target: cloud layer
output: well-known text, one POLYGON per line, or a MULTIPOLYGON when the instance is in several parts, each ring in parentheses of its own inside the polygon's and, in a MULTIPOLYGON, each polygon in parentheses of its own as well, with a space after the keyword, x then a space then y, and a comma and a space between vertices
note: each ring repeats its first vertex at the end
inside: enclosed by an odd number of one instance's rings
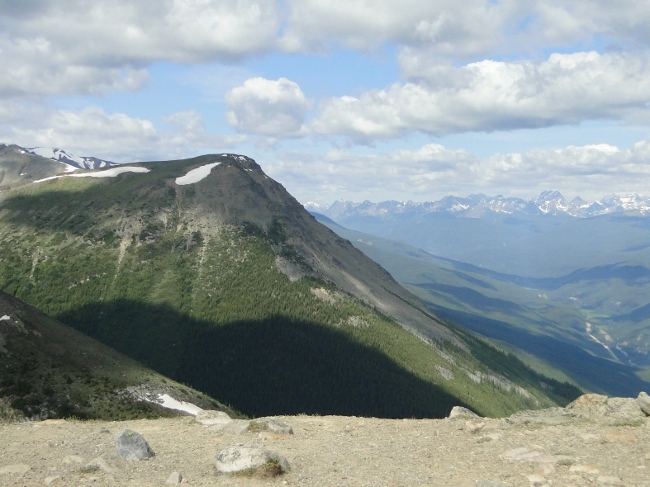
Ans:
POLYGON ((347 151, 330 151, 321 157, 303 153, 288 153, 283 155, 278 162, 269 168, 269 173, 282 181, 301 202, 330 203, 337 199, 384 201, 389 199, 422 201, 437 199, 449 194, 463 196, 473 193, 502 194, 508 196, 530 196, 552 188, 557 189, 570 188, 573 192, 587 198, 603 197, 603 193, 647 193, 647 182, 650 177, 650 138, 623 150, 604 144, 548 150, 537 149, 523 153, 498 154, 484 160, 462 150, 450 150, 438 144, 428 144, 417 150, 402 150, 385 153, 360 155, 347 151))
POLYGON ((357 97, 344 96, 323 102, 321 112, 313 124, 315 130, 322 134, 344 135, 360 141, 396 137, 415 131, 438 135, 453 132, 506 130, 516 128, 535 128, 553 125, 578 123, 583 120, 624 117, 626 111, 637 109, 647 110, 647 103, 650 99, 650 55, 602 54, 593 51, 568 54, 554 54, 542 63, 524 62, 509 63, 487 60, 456 68, 440 67, 417 55, 409 56, 402 60, 407 74, 416 81, 395 84, 388 88, 368 91, 357 97))

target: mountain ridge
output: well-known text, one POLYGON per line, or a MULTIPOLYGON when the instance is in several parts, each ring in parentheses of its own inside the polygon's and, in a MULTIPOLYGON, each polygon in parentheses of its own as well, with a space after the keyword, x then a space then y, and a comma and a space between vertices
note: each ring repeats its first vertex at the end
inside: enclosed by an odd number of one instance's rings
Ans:
POLYGON ((423 202, 389 200, 375 203, 369 201, 359 202, 339 200, 328 206, 309 202, 304 205, 308 210, 318 212, 335 220, 339 220, 351 217, 375 216, 384 218, 399 215, 422 215, 434 213, 451 215, 456 218, 478 218, 485 217, 491 213, 508 215, 529 216, 549 215, 554 216, 568 216, 578 218, 587 218, 603 215, 626 213, 645 216, 650 214, 650 198, 635 194, 624 196, 611 195, 598 200, 589 202, 577 197, 569 201, 558 191, 544 191, 534 198, 504 197, 500 195, 490 196, 483 194, 473 194, 466 197, 447 196, 439 200, 423 202))
POLYGON ((280 184, 268 178, 254 160, 238 154, 211 154, 188 160, 137 163, 103 171, 85 172, 89 177, 62 176, 36 183, 25 180, 0 194, 0 246, 18 249, 0 262, 0 286, 14 295, 172 378, 194 385, 247 414, 260 415, 287 412, 335 413, 400 416, 440 416, 458 402, 497 416, 521 408, 567 401, 541 385, 551 383, 454 325, 440 322, 418 299, 398 285, 386 271, 314 219, 280 184))

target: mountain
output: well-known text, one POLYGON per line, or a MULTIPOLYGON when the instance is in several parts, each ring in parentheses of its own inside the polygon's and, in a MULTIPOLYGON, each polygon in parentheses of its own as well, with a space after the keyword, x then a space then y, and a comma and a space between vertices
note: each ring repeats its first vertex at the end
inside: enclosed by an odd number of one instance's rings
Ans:
POLYGON ((177 161, 148 162, 18 182, 0 193, 0 288, 167 376, 200 390, 249 415, 302 413, 367 415, 387 417, 443 417, 459 403, 487 415, 503 415, 515 410, 567 402, 580 393, 577 388, 541 376, 457 326, 435 317, 420 300, 400 286, 387 272, 344 239, 316 221, 282 186, 265 175, 257 163, 244 155, 222 154, 177 161))
POLYGON ((30 154, 36 155, 63 163, 73 168, 82 169, 97 169, 106 168, 118 165, 117 163, 100 159, 93 157, 79 157, 71 154, 61 149, 55 148, 47 148, 35 147, 37 148, 18 149, 30 154))
POLYGON ((231 416, 239 414, 214 400, 192 389, 177 383, 57 321, 50 318, 34 308, 0 291, 0 419, 15 419, 22 418, 41 419, 70 417, 108 420, 146 418, 174 415, 179 413, 164 407, 165 401, 160 398, 176 400, 175 407, 183 407, 182 401, 204 408, 226 410, 231 416))
POLYGON ((579 218, 588 218, 601 215, 626 212, 644 216, 650 213, 650 199, 636 194, 625 196, 612 195, 595 202, 587 202, 578 197, 568 202, 559 191, 544 191, 537 198, 527 199, 498 196, 491 197, 484 194, 474 194, 467 197, 447 196, 438 201, 428 202, 398 201, 387 201, 376 203, 365 201, 361 203, 339 200, 328 206, 310 202, 304 204, 308 210, 320 213, 337 221, 344 221, 351 218, 374 217, 381 216, 385 218, 397 216, 414 215, 422 216, 433 213, 452 215, 456 218, 481 218, 491 213, 509 215, 549 215, 558 216, 563 215, 579 218))
POLYGON ((601 266, 622 264, 650 266, 650 218, 646 215, 647 200, 638 196, 605 198, 599 202, 574 204, 593 210, 593 214, 585 210, 582 217, 570 215, 571 206, 558 192, 547 192, 532 200, 474 195, 466 198, 447 197, 437 202, 425 203, 403 203, 392 201, 377 203, 334 202, 324 214, 348 229, 403 242, 437 256, 450 259, 506 274, 538 278, 549 278, 563 276, 575 271, 601 266))

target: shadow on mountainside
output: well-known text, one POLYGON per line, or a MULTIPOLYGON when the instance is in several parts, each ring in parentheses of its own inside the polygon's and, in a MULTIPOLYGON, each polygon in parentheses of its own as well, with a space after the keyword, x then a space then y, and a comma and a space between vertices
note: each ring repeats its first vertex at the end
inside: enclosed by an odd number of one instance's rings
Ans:
POLYGON ((202 391, 250 416, 261 416, 287 414, 327 414, 400 418, 404 417, 427 418, 446 417, 453 406, 465 404, 446 392, 414 375, 375 349, 356 342, 342 331, 304 321, 294 321, 282 316, 255 321, 242 321, 219 325, 191 318, 166 305, 151 305, 129 300, 118 300, 110 302, 96 302, 75 310, 61 314, 56 318, 168 376, 202 391))
POLYGON ((548 336, 532 334, 504 322, 460 311, 453 310, 441 307, 430 302, 426 304, 441 318, 464 324, 463 326, 484 336, 509 343, 558 367, 574 379, 582 386, 592 391, 605 393, 610 396, 636 397, 640 391, 648 390, 648 384, 635 375, 635 369, 631 367, 592 355, 578 347, 548 336))

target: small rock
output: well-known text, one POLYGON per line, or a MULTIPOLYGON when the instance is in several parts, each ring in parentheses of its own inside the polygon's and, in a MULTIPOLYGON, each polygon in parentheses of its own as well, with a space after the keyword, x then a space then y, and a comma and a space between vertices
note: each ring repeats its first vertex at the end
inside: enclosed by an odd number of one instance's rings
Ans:
POLYGON ((291 427, 280 421, 272 418, 261 418, 263 419, 254 420, 250 422, 247 428, 249 431, 254 432, 271 431, 275 433, 282 434, 293 434, 293 430, 291 427))
POLYGON ((277 453, 262 448, 239 446, 234 446, 222 450, 216 457, 216 468, 218 472, 225 473, 235 473, 245 471, 254 471, 269 466, 277 469, 277 473, 270 472, 271 476, 278 473, 283 473, 290 469, 288 461, 282 456, 277 453))
POLYGON ((476 422, 468 421, 467 420, 465 430, 472 434, 475 434, 479 432, 485 427, 485 423, 483 422, 476 422))
POLYGON ((472 411, 464 407, 458 406, 454 406, 450 412, 448 417, 449 419, 464 418, 476 418, 481 417, 472 411))
POLYGON ((62 478, 61 477, 57 475, 58 476, 50 476, 44 479, 44 483, 48 486, 52 484, 58 480, 62 478))
POLYGON ((498 456, 503 460, 518 461, 532 461, 539 457, 540 453, 536 451, 531 451, 527 448, 519 448, 510 450, 498 456))
POLYGON ((91 460, 82 470, 83 473, 91 473, 100 470, 110 474, 114 474, 123 468, 124 459, 115 455, 109 454, 105 454, 91 460))
POLYGON ((479 480, 477 483, 477 487, 507 487, 507 484, 506 484, 499 480, 479 480))
POLYGON ((75 463, 82 464, 83 462, 83 458, 77 455, 67 455, 67 456, 63 458, 62 462, 66 464, 70 464, 75 463))
POLYGON ((569 472, 576 473, 594 474, 598 474, 600 472, 597 468, 582 464, 576 464, 578 465, 574 465, 569 468, 569 472))
POLYGON ((637 402, 639 406, 642 411, 646 416, 650 416, 650 397, 647 393, 642 391, 643 392, 640 392, 637 398, 637 402))
POLYGON ((623 485, 621 479, 617 477, 613 476, 598 476, 597 481, 598 485, 607 486, 619 486, 623 485))
POLYGON ((206 425, 224 425, 230 423, 232 420, 228 414, 222 411, 212 410, 203 410, 198 413, 195 418, 195 421, 201 424, 206 425))
POLYGON ((180 472, 173 472, 168 478, 166 482, 166 484, 179 484, 182 482, 183 478, 180 472))
POLYGON ((24 474, 31 470, 31 466, 24 464, 13 464, 15 465, 10 465, 0 468, 0 474, 24 474))
POLYGON ((546 480, 543 476, 535 474, 531 474, 533 475, 528 475, 527 478, 532 487, 539 487, 545 484, 546 480))
POLYGON ((115 451, 117 456, 129 460, 145 460, 154 456, 155 454, 146 441, 138 432, 126 429, 120 431, 116 436, 116 449, 115 451))
POLYGON ((248 430, 251 422, 243 420, 235 420, 223 425, 216 425, 217 428, 224 433, 239 435, 248 430))

